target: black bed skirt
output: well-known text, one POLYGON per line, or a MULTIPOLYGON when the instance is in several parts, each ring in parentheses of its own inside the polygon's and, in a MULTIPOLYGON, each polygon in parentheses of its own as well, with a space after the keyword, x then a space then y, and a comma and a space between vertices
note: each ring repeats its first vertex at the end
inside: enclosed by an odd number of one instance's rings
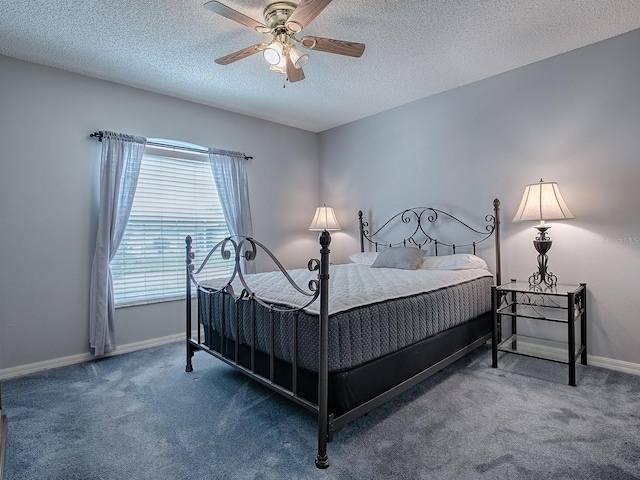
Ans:
MULTIPOLYGON (((344 371, 329 372, 329 404, 328 412, 336 418, 385 392, 462 349, 491 332, 491 312, 487 313, 468 322, 461 324, 400 350, 344 371)), ((297 368, 297 395, 317 405, 318 387, 317 373, 303 368, 297 368)), ((274 382, 287 389, 292 390, 292 364, 276 359, 274 363, 274 382)), ((269 354, 255 350, 255 373, 267 379, 271 378, 269 354)), ((238 363, 246 368, 251 368, 251 351, 248 345, 240 344, 238 359, 238 363)), ((212 331, 207 336, 208 347, 220 353, 220 337, 218 332, 212 331)), ((233 360, 235 356, 235 341, 225 337, 225 357, 233 360)))

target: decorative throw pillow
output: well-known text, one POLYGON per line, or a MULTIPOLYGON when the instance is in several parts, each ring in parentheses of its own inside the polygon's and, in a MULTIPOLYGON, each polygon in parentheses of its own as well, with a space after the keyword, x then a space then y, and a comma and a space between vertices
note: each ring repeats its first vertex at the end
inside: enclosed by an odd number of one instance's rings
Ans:
POLYGON ((415 270, 422 263, 424 255, 424 250, 408 247, 397 247, 395 248, 388 248, 379 253, 377 257, 371 266, 371 268, 393 268, 411 270, 415 270))

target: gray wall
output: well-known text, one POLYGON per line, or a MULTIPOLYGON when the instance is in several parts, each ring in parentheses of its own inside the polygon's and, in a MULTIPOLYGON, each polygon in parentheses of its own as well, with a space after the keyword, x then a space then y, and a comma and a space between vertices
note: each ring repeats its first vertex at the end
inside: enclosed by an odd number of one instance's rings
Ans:
MULTIPOLYGON (((343 230, 333 235, 332 254, 335 262, 346 261, 347 255, 357 250, 356 211, 361 208, 370 219, 381 218, 408 206, 429 205, 451 208, 461 215, 481 217, 490 212, 494 196, 503 200, 503 277, 526 279, 535 268, 533 223, 510 224, 525 185, 540 179, 558 182, 576 220, 550 223, 554 246, 550 253, 551 268, 563 282, 588 282, 590 291, 589 346, 591 355, 640 365, 640 301, 638 297, 640 258, 640 198, 635 187, 640 177, 640 55, 640 30, 380 114, 317 135, 227 112, 0 56, 0 369, 88 352, 88 285, 96 226, 99 144, 87 137, 91 131, 102 129, 188 141, 209 146, 242 151, 255 157, 249 169, 255 235, 271 245, 288 267, 303 266, 317 251, 315 239, 306 229, 318 200, 335 207, 343 230), (280 151, 277 146, 284 141, 295 147, 280 151)), ((117 309, 117 342, 122 345, 182 332, 183 307, 181 301, 117 309)))
POLYGON ((625 362, 640 363, 640 195, 638 191, 640 172, 640 34, 639 30, 401 107, 319 134, 320 200, 337 208, 338 220, 346 230, 335 235, 331 251, 335 261, 345 260, 348 254, 357 250, 356 213, 360 208, 374 220, 411 206, 447 206, 462 214, 481 217, 490 212, 493 198, 501 198, 503 218, 503 278, 526 279, 536 269, 533 222, 511 223, 526 184, 543 180, 557 182, 576 219, 563 222, 548 222, 554 245, 550 253, 550 268, 563 283, 588 282, 589 293, 589 354, 625 362))
MULTIPOLYGON (((100 144, 88 136, 92 131, 104 129, 150 137, 175 139, 225 149, 241 151, 255 157, 248 166, 255 235, 274 250, 287 267, 304 266, 310 256, 317 255, 316 237, 306 230, 318 201, 318 182, 317 135, 311 133, 200 105, 13 59, 0 56, 0 354, 1 369, 88 352, 88 314, 89 278, 96 234, 100 144), (285 143, 290 147, 283 150, 278 147, 285 143)), ((123 345, 183 332, 183 302, 169 303, 117 309, 117 343, 123 345)), ((258 268, 269 269, 269 264, 261 263, 258 268)))

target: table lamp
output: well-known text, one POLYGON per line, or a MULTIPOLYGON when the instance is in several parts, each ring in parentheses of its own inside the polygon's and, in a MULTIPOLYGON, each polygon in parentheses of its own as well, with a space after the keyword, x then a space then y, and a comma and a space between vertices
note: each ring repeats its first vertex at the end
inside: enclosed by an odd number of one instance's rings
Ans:
POLYGON ((309 230, 314 231, 336 231, 341 229, 337 221, 334 211, 332 207, 328 207, 326 205, 317 208, 313 219, 310 226, 309 225, 309 230))
POLYGON ((533 243, 538 253, 538 271, 533 273, 529 278, 529 286, 539 286, 543 284, 549 287, 557 285, 557 278, 552 272, 548 271, 548 263, 547 254, 553 243, 546 233, 549 227, 544 224, 546 220, 568 219, 574 217, 568 208, 560 192, 556 182, 545 182, 541 179, 539 183, 526 186, 521 203, 513 220, 515 222, 535 220, 541 223, 535 227, 539 232, 533 243))

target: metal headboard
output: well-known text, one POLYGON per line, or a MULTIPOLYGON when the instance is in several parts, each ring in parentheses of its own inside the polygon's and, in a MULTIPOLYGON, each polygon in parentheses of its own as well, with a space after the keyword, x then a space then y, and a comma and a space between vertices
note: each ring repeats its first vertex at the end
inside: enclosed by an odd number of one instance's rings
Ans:
POLYGON ((407 209, 394 215, 373 233, 369 233, 369 223, 363 220, 363 211, 358 212, 359 219, 360 241, 361 252, 365 252, 365 241, 372 245, 377 252, 380 247, 386 248, 390 247, 411 246, 419 248, 433 245, 435 256, 439 254, 438 247, 447 247, 451 253, 456 253, 456 250, 462 248, 466 249, 471 248, 473 254, 476 254, 476 245, 495 235, 496 271, 496 280, 500 285, 501 277, 500 242, 500 199, 495 199, 493 203, 493 213, 485 216, 483 230, 476 229, 448 212, 431 207, 416 207, 407 209), (468 234, 476 239, 471 241, 467 240, 459 243, 444 241, 437 238, 428 226, 435 224, 440 218, 446 218, 463 227, 468 234), (410 234, 395 242, 381 242, 377 240, 383 231, 389 232, 391 225, 398 221, 413 228, 410 234))

